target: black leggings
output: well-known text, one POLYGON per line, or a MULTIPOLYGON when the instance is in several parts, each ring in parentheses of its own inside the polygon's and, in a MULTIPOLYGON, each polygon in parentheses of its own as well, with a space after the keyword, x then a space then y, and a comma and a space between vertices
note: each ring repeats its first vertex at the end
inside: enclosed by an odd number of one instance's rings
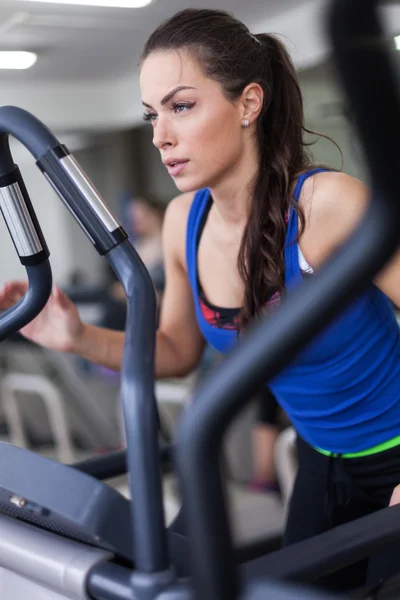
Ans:
POLYGON ((260 392, 257 396, 258 406, 257 422, 267 425, 274 426, 278 425, 278 405, 274 395, 271 391, 267 386, 263 386, 260 392))
MULTIPOLYGON (((291 500, 285 534, 285 546, 305 539, 388 506, 394 487, 400 483, 400 446, 371 456, 351 459, 327 457, 318 452, 298 437, 297 446, 299 467, 291 500)), ((326 577, 320 582, 322 587, 335 591, 350 590, 365 584, 372 585, 379 581, 400 572, 400 543, 389 545, 378 554, 326 577)))

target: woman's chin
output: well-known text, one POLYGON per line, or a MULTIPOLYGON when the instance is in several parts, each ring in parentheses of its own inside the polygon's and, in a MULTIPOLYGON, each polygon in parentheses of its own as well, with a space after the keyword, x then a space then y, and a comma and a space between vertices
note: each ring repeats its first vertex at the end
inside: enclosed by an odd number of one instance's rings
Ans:
POLYGON ((178 190, 182 193, 187 193, 196 191, 205 187, 207 187, 207 184, 199 179, 189 178, 182 177, 182 178, 177 177, 173 180, 178 190))

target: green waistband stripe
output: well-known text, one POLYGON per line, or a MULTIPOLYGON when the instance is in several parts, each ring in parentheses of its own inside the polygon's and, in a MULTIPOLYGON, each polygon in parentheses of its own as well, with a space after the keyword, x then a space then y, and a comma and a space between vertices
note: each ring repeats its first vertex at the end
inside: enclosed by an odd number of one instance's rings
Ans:
MULTIPOLYGON (((379 453, 393 448, 400 445, 400 435, 390 440, 385 442, 384 442, 373 447, 365 450, 353 453, 346 453, 341 455, 344 458, 354 458, 363 457, 379 453)), ((316 447, 315 448, 318 452, 326 456, 331 456, 336 457, 340 454, 337 453, 326 451, 316 447)))

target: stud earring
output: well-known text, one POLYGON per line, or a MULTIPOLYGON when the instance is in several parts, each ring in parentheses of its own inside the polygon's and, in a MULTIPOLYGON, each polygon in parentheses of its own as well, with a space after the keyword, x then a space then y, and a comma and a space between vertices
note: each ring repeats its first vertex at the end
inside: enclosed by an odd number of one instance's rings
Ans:
POLYGON ((248 119, 246 119, 245 121, 244 119, 243 125, 245 128, 249 127, 250 123, 248 119))

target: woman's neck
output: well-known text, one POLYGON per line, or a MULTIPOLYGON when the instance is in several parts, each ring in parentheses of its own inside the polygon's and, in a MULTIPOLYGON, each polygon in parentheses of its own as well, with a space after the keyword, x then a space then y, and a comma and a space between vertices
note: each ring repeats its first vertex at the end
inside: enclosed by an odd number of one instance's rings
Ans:
POLYGON ((240 162, 233 167, 229 173, 225 174, 221 180, 210 187, 217 217, 228 226, 245 226, 248 218, 254 183, 258 173, 259 164, 259 160, 255 151, 247 151, 240 162))

